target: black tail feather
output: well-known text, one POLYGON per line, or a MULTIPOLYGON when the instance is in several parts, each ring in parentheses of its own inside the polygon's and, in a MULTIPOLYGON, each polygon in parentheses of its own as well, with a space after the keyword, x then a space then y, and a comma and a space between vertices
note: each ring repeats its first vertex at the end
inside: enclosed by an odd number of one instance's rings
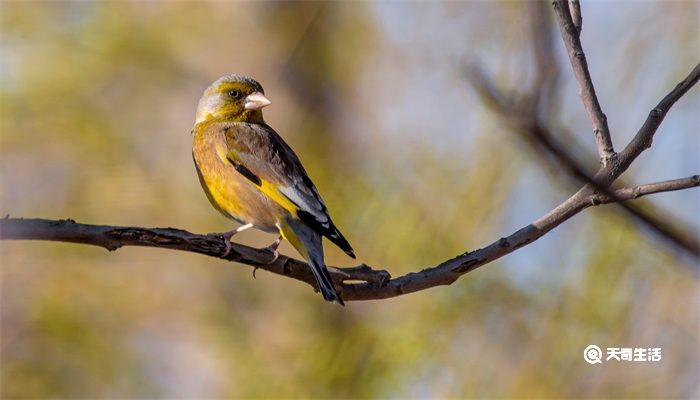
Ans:
POLYGON ((331 220, 325 227, 320 223, 309 213, 298 209, 297 214, 299 218, 316 232, 326 237, 335 244, 349 256, 354 259, 356 258, 354 251, 349 243, 333 223, 331 220))
POLYGON ((318 265, 315 261, 310 261, 309 263, 312 272, 317 282, 319 290, 326 301, 332 302, 336 302, 344 306, 344 303, 341 297, 337 292, 327 269, 324 265, 318 265))
POLYGON ((329 240, 335 244, 349 256, 354 259, 356 258, 354 251, 349 243, 338 229, 333 225, 332 225, 330 230, 324 234, 329 240))
POLYGON ((282 234, 299 252, 306 260, 317 283, 318 288, 325 300, 343 305, 345 305, 341 297, 336 290, 330 275, 325 265, 324 260, 321 235, 315 229, 304 222, 290 216, 290 217, 284 220, 280 228, 282 234))

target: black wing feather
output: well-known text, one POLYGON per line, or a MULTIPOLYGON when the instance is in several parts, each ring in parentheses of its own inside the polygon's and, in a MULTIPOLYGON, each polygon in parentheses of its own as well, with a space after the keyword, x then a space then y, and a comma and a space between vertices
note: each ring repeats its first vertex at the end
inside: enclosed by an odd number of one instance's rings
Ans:
POLYGON ((335 244, 351 257, 355 258, 353 249, 331 220, 329 213, 315 186, 309 177, 296 154, 271 127, 264 124, 234 123, 223 127, 224 132, 229 150, 236 154, 235 159, 229 159, 238 172, 257 185, 261 185, 261 177, 276 184, 280 192, 298 207, 297 214, 302 221, 335 244))

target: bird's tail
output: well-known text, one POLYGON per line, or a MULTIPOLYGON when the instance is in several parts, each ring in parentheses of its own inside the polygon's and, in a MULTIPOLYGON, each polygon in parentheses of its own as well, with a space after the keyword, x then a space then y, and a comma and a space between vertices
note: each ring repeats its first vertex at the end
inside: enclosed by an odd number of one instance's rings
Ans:
POLYGON ((300 253, 309 264, 312 272, 317 282, 319 290, 326 301, 339 303, 340 305, 344 305, 343 300, 337 292, 324 262, 323 249, 320 235, 302 221, 291 218, 286 218, 280 222, 280 228, 282 236, 300 253))

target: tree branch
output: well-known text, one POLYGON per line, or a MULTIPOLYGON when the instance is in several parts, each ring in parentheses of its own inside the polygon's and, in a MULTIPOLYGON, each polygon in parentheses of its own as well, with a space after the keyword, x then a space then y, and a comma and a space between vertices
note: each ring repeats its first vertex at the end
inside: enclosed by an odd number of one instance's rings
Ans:
POLYGON ((568 4, 569 8, 570 16, 571 14, 572 21, 576 30, 579 35, 582 29, 582 17, 581 13, 579 0, 569 0, 568 4))
MULTIPOLYGON (((535 241, 562 223, 590 206, 634 199, 651 194, 700 186, 700 177, 695 175, 687 178, 615 190, 616 199, 599 194, 580 195, 581 190, 538 220, 506 237, 501 238, 484 248, 465 253, 435 266, 394 278, 386 270, 376 270, 366 265, 348 268, 328 268, 345 301, 384 299, 418 291, 441 285, 450 285, 463 275, 535 241)), ((226 248, 224 238, 218 235, 201 235, 174 228, 151 228, 92 225, 77 223, 72 220, 27 219, 6 217, 0 220, 0 240, 43 240, 94 245, 113 251, 125 246, 154 247, 192 252, 241 263, 304 282, 317 289, 316 282, 307 263, 282 255, 275 259, 273 253, 266 249, 258 249, 232 242, 231 251, 223 258, 226 248)))
MULTIPOLYGON (((449 285, 465 274, 533 242, 578 213, 591 206, 637 198, 649 194, 698 186, 698 176, 609 191, 608 187, 623 173, 642 151, 650 146, 653 136, 668 111, 700 78, 700 64, 653 110, 634 138, 613 163, 605 162, 592 179, 579 167, 586 184, 564 202, 529 225, 480 249, 462 254, 435 266, 394 278, 387 271, 374 269, 365 265, 349 268, 330 268, 331 274, 345 300, 365 300, 389 298, 442 285, 449 285)), ((316 283, 307 264, 301 261, 281 255, 275 259, 270 251, 253 248, 234 243, 230 252, 224 256, 226 246, 224 237, 213 235, 198 235, 180 229, 103 226, 80 224, 70 220, 17 219, 8 217, 0 221, 0 240, 23 239, 46 240, 96 245, 113 251, 123 246, 147 246, 187 251, 238 262, 305 282, 316 288, 316 283)), ((569 55, 582 91, 582 98, 594 126, 599 153, 604 161, 614 155, 606 120, 595 95, 577 33, 572 33, 570 29, 580 29, 580 14, 577 1, 564 7, 564 1, 556 0, 554 9, 566 9, 561 16, 562 30, 568 48, 575 49, 569 55)), ((535 137, 551 139, 536 118, 516 113, 511 119, 520 119, 519 127, 535 128, 535 137)), ((484 91, 490 91, 492 101, 514 111, 520 110, 491 87, 483 87, 484 91)), ((557 154, 557 144, 551 141, 550 152, 557 154)), ((572 169, 578 165, 572 162, 572 169)))
MULTIPOLYGON (((153 228, 94 225, 78 223, 70 219, 58 220, 11 218, 7 217, 0 220, 0 240, 40 240, 93 245, 113 251, 125 246, 152 247, 192 252, 248 265, 305 282, 316 288, 316 282, 307 263, 281 255, 275 259, 274 255, 269 249, 258 249, 243 245, 233 243, 230 251, 224 256, 226 249, 225 239, 219 235, 202 235, 175 228, 153 228)), ((381 270, 372 270, 364 265, 356 267, 330 271, 336 282, 349 281, 362 281, 375 285, 381 285, 391 277, 388 272, 381 270)))
POLYGON ((696 257, 700 257, 700 245, 691 232, 678 226, 673 226, 667 218, 656 217, 645 212, 641 209, 625 202, 617 196, 617 191, 613 191, 609 187, 588 175, 583 167, 554 140, 552 135, 542 126, 538 124, 524 127, 520 129, 527 129, 537 142, 541 145, 561 163, 570 173, 574 177, 586 185, 579 192, 589 194, 594 200, 601 196, 609 200, 605 203, 616 203, 627 213, 672 243, 696 257))
MULTIPOLYGON (((626 170, 630 164, 628 156, 619 157, 623 162, 615 158, 604 164, 595 175, 591 176, 572 154, 567 151, 557 141, 549 128, 542 123, 544 111, 553 111, 543 109, 545 104, 555 104, 553 86, 557 75, 546 78, 543 72, 547 70, 557 70, 552 43, 544 38, 551 35, 548 25, 543 20, 543 12, 531 12, 533 30, 531 40, 534 44, 533 53, 536 66, 535 85, 515 102, 512 97, 500 92, 491 80, 476 67, 467 67, 466 72, 467 78, 480 95, 485 104, 500 115, 513 131, 519 133, 543 159, 553 164, 555 168, 562 168, 579 181, 586 185, 582 190, 591 195, 596 193, 618 204, 629 214, 675 245, 698 257, 700 256, 700 245, 688 229, 681 229, 678 223, 674 224, 670 222, 670 217, 662 216, 658 217, 632 204, 621 202, 609 188, 612 183, 621 173, 621 165, 626 170), (549 96, 546 101, 542 101, 542 95, 549 96)), ((698 67, 668 95, 662 101, 665 111, 696 82, 698 78, 693 78, 698 67)), ((580 15, 577 3, 569 2, 568 7, 580 15)), ((529 3, 530 8, 543 9, 543 3, 529 3)), ((562 31, 563 39, 567 41, 566 31, 562 31)), ((554 1, 555 9, 563 5, 554 1)), ((589 78, 586 82, 593 88, 592 82, 589 78)))
POLYGON ((603 112, 597 97, 588 68, 586 57, 580 42, 580 33, 582 21, 578 2, 568 2, 564 0, 554 0, 553 4, 556 18, 572 65, 574 74, 579 85, 579 93, 586 111, 593 127, 594 136, 598 149, 599 156, 603 166, 607 165, 616 155, 613 147, 606 116, 603 112), (570 10, 574 10, 575 21, 570 10))
MULTIPOLYGON (((612 182, 600 175, 600 170, 595 176, 591 177, 584 167, 555 140, 549 129, 540 122, 537 110, 527 101, 522 101, 515 104, 508 101, 508 97, 498 91, 492 81, 488 78, 476 67, 470 67, 465 71, 468 79, 480 95, 488 107, 499 114, 512 130, 519 133, 531 143, 535 149, 541 152, 543 150, 557 162, 557 166, 567 171, 569 175, 585 185, 577 194, 582 198, 596 199, 601 196, 610 200, 606 203, 616 203, 632 216, 667 240, 696 257, 700 257, 700 245, 694 237, 685 230, 668 222, 669 218, 657 218, 636 207, 617 198, 616 194, 609 188, 612 182)), ((611 168, 621 165, 617 162, 602 168, 611 168)), ((525 99, 535 99, 530 96, 524 96, 525 99)))
POLYGON ((651 147, 654 135, 671 107, 695 85, 700 79, 700 63, 698 63, 686 78, 682 81, 651 110, 647 118, 642 126, 627 146, 620 152, 617 165, 612 165, 601 170, 597 175, 600 179, 605 175, 610 182, 618 178, 640 154, 645 150, 651 147))
POLYGON ((684 178, 659 182, 619 189, 613 191, 615 198, 599 193, 590 195, 591 202, 599 204, 607 204, 615 202, 636 199, 651 194, 681 190, 690 188, 700 186, 700 175, 694 175, 684 178))

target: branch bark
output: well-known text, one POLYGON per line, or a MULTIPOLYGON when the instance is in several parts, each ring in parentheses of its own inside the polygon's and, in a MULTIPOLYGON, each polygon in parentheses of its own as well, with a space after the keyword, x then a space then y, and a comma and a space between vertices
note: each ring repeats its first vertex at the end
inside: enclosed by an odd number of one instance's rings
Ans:
POLYGON ((618 163, 609 166, 600 170, 597 175, 598 178, 604 178, 604 182, 612 182, 620 176, 643 151, 651 147, 654 135, 663 121, 666 115, 673 105, 691 89, 700 79, 700 63, 698 63, 686 78, 682 81, 652 109, 644 123, 630 142, 620 153, 618 157, 618 163))
MULTIPOLYGON (((191 252, 231 261, 238 262, 305 282, 316 288, 316 282, 307 263, 280 254, 275 260, 274 253, 267 249, 258 249, 232 242, 231 250, 226 254, 225 239, 220 235, 211 234, 205 235, 195 234, 182 229, 170 228, 153 228, 95 225, 78 223, 71 219, 59 220, 13 218, 8 217, 0 220, 0 240, 40 240, 93 245, 113 251, 125 246, 153 247, 191 252)), ((335 282, 352 281, 361 281, 374 285, 380 286, 391 277, 388 272, 381 270, 373 270, 363 264, 355 268, 330 269, 335 282)))
POLYGON ((580 8, 580 4, 579 0, 569 0, 569 11, 574 25, 579 35, 582 29, 582 17, 580 8))
MULTIPOLYGON (((328 268, 345 301, 372 300, 394 297, 442 285, 450 285, 463 275, 533 242, 573 216, 591 206, 638 198, 651 194, 700 186, 700 177, 695 175, 681 179, 655 183, 617 190, 615 199, 598 194, 582 196, 578 193, 533 223, 480 249, 462 254, 435 266, 394 278, 385 270, 376 270, 366 265, 348 268, 328 268)), ((305 262, 281 255, 275 260, 273 253, 266 249, 258 249, 235 243, 225 257, 225 239, 218 235, 201 235, 174 228, 157 228, 127 227, 81 224, 69 219, 64 220, 27 219, 6 217, 0 221, 0 240, 42 240, 93 245, 113 251, 125 246, 155 247, 192 252, 241 263, 304 282, 317 289, 315 280, 305 262)))
POLYGON ((688 177, 684 178, 659 182, 632 187, 619 189, 613 191, 614 197, 607 196, 604 194, 599 193, 591 195, 590 198, 592 203, 606 204, 621 201, 636 199, 643 196, 656 193, 674 191, 700 186, 700 175, 693 175, 688 177))
POLYGON ((601 107, 596 94, 588 67, 586 57, 580 41, 580 34, 582 21, 578 2, 568 2, 564 0, 555 0, 553 4, 556 17, 569 58, 572 65, 574 74, 579 86, 579 93, 588 116, 593 126, 593 131, 601 162, 604 167, 616 157, 607 122, 607 118, 601 107), (570 10, 574 11, 573 15, 570 10))

